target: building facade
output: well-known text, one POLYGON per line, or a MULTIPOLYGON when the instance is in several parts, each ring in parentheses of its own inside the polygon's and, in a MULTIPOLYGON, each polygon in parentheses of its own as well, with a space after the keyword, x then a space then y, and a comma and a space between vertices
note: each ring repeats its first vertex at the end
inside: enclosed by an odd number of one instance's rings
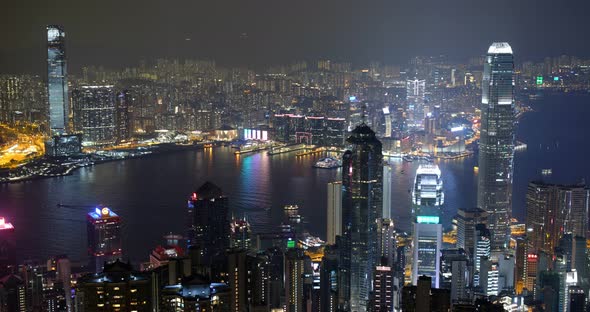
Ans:
POLYGON ((588 229, 588 212, 590 201, 590 190, 584 184, 572 185, 562 185, 545 183, 540 181, 529 182, 526 198, 526 222, 527 234, 532 252, 536 252, 543 251, 549 254, 553 254, 555 248, 564 234, 570 234, 574 237, 579 237, 586 238, 588 229))
POLYGON ((83 144, 90 145, 113 144, 116 140, 116 118, 115 95, 113 86, 83 86, 72 91, 73 105, 73 113, 74 129, 82 134, 83 140, 83 144))
POLYGON ((412 267, 412 284, 416 286, 420 276, 428 276, 431 280, 433 288, 439 288, 440 282, 440 266, 442 242, 442 225, 437 222, 433 223, 427 222, 420 222, 414 223, 413 236, 413 257, 414 261, 412 267))

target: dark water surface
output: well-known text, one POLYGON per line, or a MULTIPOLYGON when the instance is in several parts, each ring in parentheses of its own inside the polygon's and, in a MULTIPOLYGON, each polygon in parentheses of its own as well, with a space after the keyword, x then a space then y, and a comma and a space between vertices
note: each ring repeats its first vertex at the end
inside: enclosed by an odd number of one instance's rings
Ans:
MULTIPOLYGON (((150 250, 162 241, 161 236, 168 232, 184 233, 186 201, 188 195, 207 179, 218 184, 230 198, 230 205, 235 214, 240 216, 246 213, 256 232, 272 232, 282 219, 282 206, 286 204, 298 204, 312 234, 325 238, 326 183, 339 179, 340 170, 311 169, 311 165, 319 156, 296 158, 293 153, 271 156, 261 153, 236 157, 230 147, 218 147, 212 149, 182 152, 103 164, 77 171, 71 176, 4 185, 0 185, 0 215, 7 217, 15 225, 19 259, 42 259, 59 254, 68 254, 73 260, 84 260, 86 256, 86 214, 92 205, 101 203, 109 206, 123 218, 124 254, 135 262, 147 260, 150 250), (56 207, 60 203, 77 207, 56 207)), ((590 177, 590 164, 588 158, 590 147, 590 95, 547 95, 532 105, 536 112, 525 115, 520 121, 517 135, 518 139, 528 144, 528 150, 516 153, 514 185, 514 215, 523 221, 526 186, 531 179, 539 178, 541 168, 553 168, 552 180, 567 183, 590 177)), ((445 192, 444 225, 448 226, 458 207, 473 207, 476 201, 476 181, 473 169, 477 161, 475 156, 467 159, 438 162, 443 174, 445 192)), ((418 164, 392 160, 394 175, 392 189, 393 213, 400 228, 409 230, 410 190, 418 164)))

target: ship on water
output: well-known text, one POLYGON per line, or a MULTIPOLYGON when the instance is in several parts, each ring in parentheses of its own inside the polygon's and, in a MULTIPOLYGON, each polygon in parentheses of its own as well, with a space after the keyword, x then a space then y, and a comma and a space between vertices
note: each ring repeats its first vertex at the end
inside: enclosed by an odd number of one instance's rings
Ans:
POLYGON ((315 168, 328 169, 332 169, 341 167, 342 165, 341 161, 337 159, 330 157, 325 157, 327 158, 323 158, 316 162, 313 166, 315 168))

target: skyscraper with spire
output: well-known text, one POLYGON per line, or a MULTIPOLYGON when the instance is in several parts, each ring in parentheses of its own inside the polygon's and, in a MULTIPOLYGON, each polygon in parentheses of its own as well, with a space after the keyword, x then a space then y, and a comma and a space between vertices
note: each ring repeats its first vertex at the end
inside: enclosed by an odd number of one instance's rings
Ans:
POLYGON ((351 148, 343 154, 342 182, 343 186, 342 205, 342 233, 344 246, 342 258, 344 293, 340 294, 345 300, 343 309, 349 311, 367 311, 370 288, 372 284, 372 272, 378 256, 377 249, 377 225, 376 220, 382 217, 383 168, 382 161, 382 146, 375 134, 365 123, 361 123, 351 133, 347 141, 351 148))
POLYGON ((508 242, 510 221, 512 212, 512 192, 513 164, 515 140, 514 73, 513 51, 509 44, 504 42, 496 42, 490 46, 485 60, 482 87, 481 120, 479 150, 478 199, 478 206, 488 212, 489 219, 488 226, 492 236, 492 249, 503 249, 508 242))

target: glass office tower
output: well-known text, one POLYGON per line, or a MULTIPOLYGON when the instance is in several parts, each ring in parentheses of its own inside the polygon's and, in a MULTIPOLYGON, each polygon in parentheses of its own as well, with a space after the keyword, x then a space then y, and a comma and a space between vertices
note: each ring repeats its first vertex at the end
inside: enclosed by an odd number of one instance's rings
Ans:
POLYGON ((414 225, 413 234, 413 256, 414 262, 412 266, 412 285, 417 285, 418 277, 425 275, 431 278, 433 288, 440 288, 440 263, 442 243, 442 226, 439 222, 438 218, 420 217, 414 225))
POLYGON ((478 207, 487 211, 489 216, 488 225, 492 235, 492 249, 503 249, 508 242, 512 205, 511 199, 512 195, 513 164, 515 140, 514 83, 514 65, 512 49, 508 43, 493 43, 489 48, 484 66, 482 86, 481 122, 479 152, 478 197, 478 207))
POLYGON ((67 133, 69 108, 69 103, 67 77, 65 46, 65 33, 61 26, 53 25, 47 26, 47 62, 48 78, 47 83, 49 106, 49 125, 52 135, 59 135, 67 133))
POLYGON ((382 217, 383 168, 382 159, 382 146, 375 134, 366 124, 362 123, 354 129, 347 141, 350 145, 350 149, 343 154, 342 182, 343 186, 342 205, 342 233, 344 244, 342 257, 344 274, 343 279, 344 289, 341 295, 347 301, 343 310, 352 311, 367 311, 370 290, 377 252, 377 225, 376 220, 382 217))

